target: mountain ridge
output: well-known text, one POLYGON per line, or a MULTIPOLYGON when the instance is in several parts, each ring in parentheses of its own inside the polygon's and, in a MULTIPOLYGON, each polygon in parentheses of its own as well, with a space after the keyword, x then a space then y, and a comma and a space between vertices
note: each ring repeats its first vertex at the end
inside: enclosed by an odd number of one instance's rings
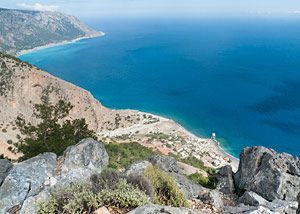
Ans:
POLYGON ((102 36, 103 32, 98 32, 90 28, 77 18, 71 15, 64 14, 59 12, 41 11, 37 11, 23 10, 0 8, 0 29, 1 27, 0 36, 0 52, 1 52, 13 55, 18 55, 24 51, 27 51, 39 47, 57 43, 68 42, 83 38, 102 36))

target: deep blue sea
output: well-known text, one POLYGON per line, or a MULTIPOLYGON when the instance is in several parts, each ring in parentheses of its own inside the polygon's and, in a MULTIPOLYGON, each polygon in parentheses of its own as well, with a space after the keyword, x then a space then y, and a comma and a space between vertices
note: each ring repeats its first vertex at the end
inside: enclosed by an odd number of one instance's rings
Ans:
POLYGON ((261 145, 272 148, 280 152, 285 152, 300 156, 300 18, 221 18, 169 19, 120 19, 105 19, 86 21, 90 26, 107 34, 102 37, 82 40, 78 42, 41 50, 24 55, 20 58, 44 69, 54 75, 89 90, 105 106, 118 109, 130 108, 162 115, 173 119, 198 136, 210 137, 213 131, 224 148, 233 155, 238 156, 242 148, 248 146, 261 145))

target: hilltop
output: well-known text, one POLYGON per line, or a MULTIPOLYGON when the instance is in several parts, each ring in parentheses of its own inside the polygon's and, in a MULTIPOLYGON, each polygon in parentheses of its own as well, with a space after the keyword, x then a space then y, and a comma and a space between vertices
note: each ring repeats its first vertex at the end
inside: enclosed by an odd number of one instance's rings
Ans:
POLYGON ((51 44, 64 42, 82 38, 100 36, 104 34, 96 31, 87 26, 80 20, 73 16, 57 12, 41 11, 32 11, 8 9, 0 9, 0 47, 0 51, 8 54, 17 55, 23 51, 51 44))

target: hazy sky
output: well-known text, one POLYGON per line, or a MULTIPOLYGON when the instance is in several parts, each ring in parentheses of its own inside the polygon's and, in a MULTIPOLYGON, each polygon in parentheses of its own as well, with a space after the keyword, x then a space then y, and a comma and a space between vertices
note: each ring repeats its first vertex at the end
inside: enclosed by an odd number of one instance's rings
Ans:
POLYGON ((99 16, 110 15, 114 16, 123 15, 147 15, 151 16, 156 15, 179 16, 223 15, 222 14, 228 15, 241 14, 290 14, 300 14, 300 0, 38 0, 0 0, 0 7, 45 10, 55 10, 79 16, 99 16))

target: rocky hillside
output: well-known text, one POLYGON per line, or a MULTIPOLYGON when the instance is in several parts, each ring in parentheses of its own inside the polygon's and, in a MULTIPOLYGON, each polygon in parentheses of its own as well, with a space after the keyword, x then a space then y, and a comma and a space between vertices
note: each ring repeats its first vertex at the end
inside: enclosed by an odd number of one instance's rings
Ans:
POLYGON ((74 107, 71 112, 68 119, 78 119, 85 118, 89 128, 99 134, 99 138, 107 142, 138 142, 144 146, 152 148, 168 155, 170 152, 182 158, 190 157, 201 158, 205 165, 211 167, 219 167, 230 163, 236 172, 238 164, 238 160, 230 156, 218 147, 217 142, 212 139, 199 138, 186 130, 172 120, 147 113, 141 112, 134 110, 114 110, 106 108, 87 91, 72 84, 55 77, 46 72, 15 57, 0 53, 0 153, 13 159, 19 157, 8 151, 9 144, 10 140, 16 141, 16 135, 19 133, 15 125, 16 117, 21 114, 28 121, 34 124, 38 123, 33 116, 33 105, 41 103, 41 97, 47 92, 52 103, 55 104, 61 99, 71 103, 74 107))
MULTIPOLYGON (((8 153, 7 149, 9 145, 5 142, 9 140, 15 140, 18 133, 14 124, 15 120, 18 115, 23 115, 28 122, 36 123, 32 116, 33 112, 33 105, 36 104, 41 103, 41 97, 45 92, 49 93, 50 100, 52 103, 56 103, 61 99, 70 102, 74 107, 70 113, 69 119, 85 118, 90 129, 99 132, 105 130, 112 130, 116 128, 115 122, 117 116, 120 117, 123 115, 135 115, 137 111, 126 110, 122 111, 114 111, 104 107, 87 91, 72 84, 55 77, 44 71, 36 67, 24 62, 14 57, 0 53, 0 154, 4 154, 11 158, 15 158, 13 154, 8 153)), ((122 127, 128 126, 137 120, 132 116, 132 120, 128 121, 122 120, 118 121, 118 126, 122 127)))
POLYGON ((54 43, 73 40, 82 37, 90 37, 102 35, 102 34, 91 29, 74 16, 64 14, 57 12, 52 12, 28 11, 22 10, 0 9, 0 51, 6 53, 14 55, 23 50, 26 50, 54 43))
MULTIPOLYGON (((298 208, 300 188, 300 160, 285 153, 280 154, 270 149, 262 147, 244 148, 240 156, 240 164, 237 172, 233 173, 230 166, 226 166, 217 170, 215 176, 218 182, 217 189, 208 189, 189 179, 184 175, 180 173, 179 167, 175 158, 156 154, 143 161, 134 163, 122 173, 106 173, 110 181, 106 184, 125 178, 138 178, 138 182, 148 183, 148 190, 156 191, 155 183, 145 177, 147 169, 154 167, 174 180, 174 184, 189 202, 188 208, 180 207, 168 207, 150 203, 151 201, 145 202, 140 206, 136 205, 128 206, 131 200, 139 200, 139 198, 131 197, 116 211, 111 205, 119 200, 117 191, 112 193, 116 195, 112 201, 91 207, 76 213, 92 213, 96 214, 105 213, 113 214, 117 213, 142 214, 177 214, 181 213, 192 214, 214 213, 239 214, 294 214, 298 213, 298 208), (122 206, 127 208, 121 210, 122 206)), ((103 144, 92 139, 85 139, 74 146, 68 147, 62 156, 58 157, 52 153, 44 153, 23 162, 13 165, 5 159, 0 160, 0 214, 10 213, 33 214, 37 213, 39 204, 55 194, 55 190, 61 189, 67 193, 65 187, 87 182, 86 188, 98 181, 95 177, 90 179, 90 175, 100 174, 108 165, 109 157, 103 144)), ((57 194, 55 200, 49 199, 48 203, 52 203, 55 207, 58 202, 67 203, 67 197, 73 198, 73 195, 65 195, 57 194)), ((78 210, 82 206, 81 200, 84 195, 80 189, 76 198, 78 210)), ((129 187, 121 191, 119 197, 126 197, 131 194, 129 187)), ((85 195, 85 200, 94 200, 89 195, 85 195)), ((46 213, 58 213, 48 209, 46 213)), ((169 187, 163 190, 168 192, 169 187)), ((108 191, 104 197, 109 196, 108 191)), ((156 198, 161 196, 153 194, 156 198)))

